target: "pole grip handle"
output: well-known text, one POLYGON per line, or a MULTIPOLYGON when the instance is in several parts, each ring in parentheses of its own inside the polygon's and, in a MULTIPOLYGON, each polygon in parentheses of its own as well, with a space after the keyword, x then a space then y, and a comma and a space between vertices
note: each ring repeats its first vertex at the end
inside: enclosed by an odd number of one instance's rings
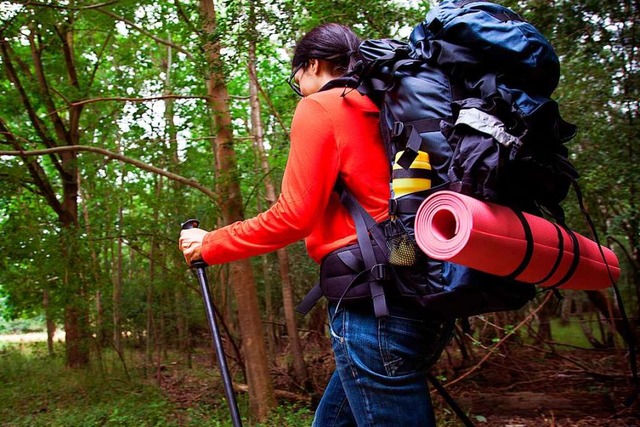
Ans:
POLYGON ((182 223, 181 226, 181 230, 185 230, 195 228, 199 228, 200 222, 198 219, 188 219, 188 220, 182 223))
MULTIPOLYGON (((181 224, 181 230, 186 230, 195 228, 199 228, 200 222, 198 219, 192 219, 189 219, 181 224)), ((203 268, 209 266, 202 260, 194 260, 190 265, 190 267, 195 268, 203 268)))

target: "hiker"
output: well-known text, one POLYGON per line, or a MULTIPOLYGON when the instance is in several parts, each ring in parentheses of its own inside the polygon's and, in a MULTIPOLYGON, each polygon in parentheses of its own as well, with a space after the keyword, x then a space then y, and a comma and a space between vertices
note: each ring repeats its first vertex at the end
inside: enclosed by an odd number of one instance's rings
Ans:
MULTIPOLYGON (((294 91, 303 97, 296 108, 291 127, 289 155, 283 178, 281 195, 271 208, 255 217, 208 232, 197 228, 182 231, 179 245, 188 263, 202 258, 207 264, 220 264, 273 251, 304 238, 309 256, 324 268, 329 255, 341 251, 362 259, 356 241, 354 222, 334 188, 339 181, 377 222, 388 218, 389 188, 389 166, 379 129, 379 110, 371 100, 354 90, 347 90, 339 79, 357 63, 357 49, 360 41, 350 28, 337 24, 323 24, 311 30, 296 45, 292 62, 292 73, 288 81, 294 91)), ((427 368, 437 359, 450 334, 450 323, 425 319, 423 310, 404 297, 394 294, 392 283, 386 283, 384 295, 389 315, 379 317, 375 315, 371 296, 354 301, 328 302, 331 338, 336 367, 315 413, 314 426, 374 425, 379 426, 436 426, 426 378, 427 368)), ((350 283, 336 283, 345 288, 350 283)))

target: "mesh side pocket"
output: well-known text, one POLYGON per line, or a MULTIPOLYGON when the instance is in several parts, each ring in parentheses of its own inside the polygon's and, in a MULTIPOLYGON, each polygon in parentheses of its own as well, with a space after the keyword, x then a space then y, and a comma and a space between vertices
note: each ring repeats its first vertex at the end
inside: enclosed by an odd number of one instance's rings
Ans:
POLYGON ((417 252, 419 249, 413 235, 412 236, 400 221, 390 221, 387 225, 385 232, 386 236, 386 243, 389 250, 389 263, 398 266, 411 266, 415 265, 417 258, 417 252))

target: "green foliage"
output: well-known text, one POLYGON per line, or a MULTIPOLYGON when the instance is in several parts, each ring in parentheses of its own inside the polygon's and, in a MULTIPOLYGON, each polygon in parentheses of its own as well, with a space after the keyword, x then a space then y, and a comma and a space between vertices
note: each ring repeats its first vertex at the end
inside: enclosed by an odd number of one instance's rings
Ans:
POLYGON ((91 371, 80 371, 70 372, 65 369, 61 360, 47 357, 41 344, 34 344, 29 349, 29 355, 10 348, 0 350, 0 362, 3 366, 0 376, 3 386, 0 392, 3 404, 0 408, 0 417, 6 426, 78 426, 101 425, 146 425, 167 426, 176 425, 172 406, 155 387, 147 385, 140 381, 129 382, 117 377, 106 377, 91 371))
POLYGON ((328 2, 319 0, 294 2, 293 10, 299 11, 296 19, 298 31, 302 33, 322 23, 329 22, 337 22, 351 27, 363 38, 373 38, 398 37, 398 31, 415 26, 421 21, 428 10, 428 2, 426 1, 416 4, 412 2, 390 2, 383 0, 359 0, 355 1, 341 0, 332 0, 328 2))
MULTIPOLYGON (((127 0, 100 3, 78 0, 70 7, 50 1, 17 5, 13 12, 4 12, 0 35, 7 54, 0 61, 1 121, 9 131, 0 133, 0 150, 30 150, 67 145, 64 130, 72 129, 71 104, 83 103, 77 126, 77 144, 109 150, 215 188, 215 134, 211 110, 205 99, 210 72, 203 47, 209 42, 221 42, 242 194, 246 217, 266 209, 264 182, 267 175, 278 186, 285 166, 288 150, 288 127, 298 100, 285 83, 295 42, 306 30, 325 21, 351 25, 362 38, 403 37, 427 12, 430 1, 409 2, 322 0, 215 1, 218 23, 214 36, 205 37, 197 2, 155 2, 148 0, 127 0), (248 78, 249 46, 254 46, 268 169, 264 172, 253 144, 248 78), (40 53, 48 92, 44 93, 37 75, 31 45, 40 53), (78 82, 70 77, 64 47, 70 46, 78 82), (22 87, 6 78, 12 63, 22 87), (59 113, 60 122, 53 121, 52 107, 59 113), (65 46, 65 28, 72 43, 65 46)), ((196 190, 136 166, 91 152, 81 152, 73 163, 77 170, 78 194, 69 197, 78 201, 77 227, 65 228, 51 198, 47 199, 29 167, 37 163, 59 203, 64 199, 60 154, 23 158, 16 156, 0 156, 0 318, 19 319, 44 316, 43 296, 49 294, 48 314, 60 327, 66 306, 75 305, 88 309, 86 323, 97 336, 111 337, 115 308, 120 312, 123 329, 141 342, 152 337, 172 347, 181 320, 194 330, 205 327, 200 299, 176 245, 180 222, 197 216, 206 230, 219 227, 222 207, 196 190), (123 285, 121 302, 114 302, 115 283, 123 285)), ((565 119, 579 125, 580 134, 567 144, 582 175, 580 180, 588 208, 602 238, 615 239, 624 271, 621 282, 625 299, 636 303, 640 246, 639 164, 640 136, 638 125, 640 91, 637 62, 638 8, 629 2, 581 0, 554 2, 535 0, 522 2, 503 1, 537 25, 552 42, 561 58, 562 78, 555 95, 565 119)), ((306 255, 302 242, 289 247, 295 301, 299 301, 316 280, 318 267, 306 255)), ((272 286, 272 305, 281 308, 277 260, 272 256, 253 263, 263 307, 267 283, 272 286)), ((572 195, 565 204, 571 226, 583 234, 589 234, 572 195)), ((113 414, 103 407, 97 419, 125 421, 123 412, 113 414)), ((211 281, 216 293, 226 286, 224 274, 214 274, 211 281)), ((232 300, 223 309, 233 318, 232 300)), ((194 408, 194 419, 205 415, 194 408)), ((637 304, 627 312, 637 313, 637 304)))
POLYGON ((34 318, 22 318, 12 319, 8 316, 2 316, 2 303, 0 299, 0 334, 8 334, 36 332, 42 332, 44 329, 44 320, 41 316, 34 318))
POLYGON ((299 408, 295 406, 286 405, 282 406, 279 406, 272 411, 267 422, 256 424, 256 427, 278 427, 282 426, 293 427, 305 427, 311 425, 313 418, 313 412, 306 408, 299 408))
MULTIPOLYGON (((180 407, 171 402, 166 394, 158 387, 156 382, 138 377, 127 379, 120 370, 106 371, 96 371, 96 367, 85 370, 70 371, 64 368, 62 360, 48 357, 42 344, 33 344, 27 347, 0 347, 0 381, 3 385, 0 389, 0 418, 3 426, 19 427, 52 426, 78 427, 104 425, 111 426, 160 426, 164 427, 231 426, 228 409, 218 393, 215 403, 205 403, 195 400, 186 407, 180 407)), ((265 423, 253 425, 265 427, 287 427, 309 426, 313 414, 307 409, 281 404, 269 417, 265 423)), ((246 399, 240 395, 241 413, 247 414, 246 399)))
POLYGON ((574 321, 564 324, 557 320, 553 319, 551 322, 552 340, 557 343, 572 346, 584 348, 590 348, 591 346, 580 326, 578 322, 574 321))

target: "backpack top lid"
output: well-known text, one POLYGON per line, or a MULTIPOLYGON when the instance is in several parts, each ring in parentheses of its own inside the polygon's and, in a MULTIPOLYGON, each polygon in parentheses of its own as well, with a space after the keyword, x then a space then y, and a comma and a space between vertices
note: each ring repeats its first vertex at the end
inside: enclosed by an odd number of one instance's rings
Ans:
POLYGON ((410 36, 410 45, 416 56, 436 63, 441 66, 456 66, 451 71, 462 76, 467 73, 482 74, 484 70, 489 69, 504 75, 512 85, 532 89, 544 96, 550 96, 558 85, 560 74, 560 64, 556 53, 546 38, 531 24, 507 7, 486 1, 466 1, 444 0, 428 12, 424 21, 415 27, 410 36))

